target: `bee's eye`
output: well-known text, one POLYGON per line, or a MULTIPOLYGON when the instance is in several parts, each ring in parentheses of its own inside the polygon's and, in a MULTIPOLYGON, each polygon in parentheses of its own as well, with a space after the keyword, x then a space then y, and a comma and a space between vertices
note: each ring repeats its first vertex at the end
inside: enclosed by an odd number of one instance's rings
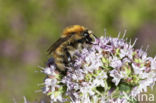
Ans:
POLYGON ((83 35, 84 36, 86 37, 89 36, 88 32, 84 32, 83 35))

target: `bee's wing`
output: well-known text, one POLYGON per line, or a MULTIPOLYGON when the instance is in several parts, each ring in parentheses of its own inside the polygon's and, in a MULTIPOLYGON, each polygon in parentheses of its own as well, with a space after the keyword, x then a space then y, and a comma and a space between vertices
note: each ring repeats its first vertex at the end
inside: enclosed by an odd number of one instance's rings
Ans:
POLYGON ((47 50, 50 55, 52 51, 53 52, 56 48, 60 47, 58 46, 60 45, 68 39, 67 36, 66 38, 62 38, 58 39, 55 43, 50 46, 48 50, 47 50))

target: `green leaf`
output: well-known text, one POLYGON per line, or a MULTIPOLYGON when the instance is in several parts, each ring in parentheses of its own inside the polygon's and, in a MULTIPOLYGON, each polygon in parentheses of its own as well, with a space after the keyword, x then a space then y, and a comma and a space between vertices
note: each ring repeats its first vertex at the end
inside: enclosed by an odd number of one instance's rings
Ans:
POLYGON ((127 84, 119 84, 119 90, 123 92, 129 93, 131 89, 131 88, 132 87, 127 84))
POLYGON ((120 96, 120 92, 119 88, 117 88, 112 92, 111 97, 114 98, 118 98, 120 96))

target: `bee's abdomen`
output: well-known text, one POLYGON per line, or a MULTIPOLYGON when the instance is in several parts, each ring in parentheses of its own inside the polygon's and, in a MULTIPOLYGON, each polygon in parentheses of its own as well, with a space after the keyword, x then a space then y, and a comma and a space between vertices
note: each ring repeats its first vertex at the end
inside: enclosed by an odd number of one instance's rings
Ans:
POLYGON ((59 46, 53 53, 53 57, 55 58, 55 63, 59 71, 63 71, 63 73, 66 69, 66 66, 68 66, 69 62, 72 62, 72 58, 74 55, 75 50, 82 49, 82 47, 83 43, 80 41, 69 41, 71 42, 67 42, 61 45, 60 44, 60 48, 59 46))
POLYGON ((58 48, 53 52, 53 56, 55 60, 55 63, 58 69, 58 70, 63 71, 65 70, 64 57, 65 54, 63 50, 64 48, 65 47, 60 47, 58 48))

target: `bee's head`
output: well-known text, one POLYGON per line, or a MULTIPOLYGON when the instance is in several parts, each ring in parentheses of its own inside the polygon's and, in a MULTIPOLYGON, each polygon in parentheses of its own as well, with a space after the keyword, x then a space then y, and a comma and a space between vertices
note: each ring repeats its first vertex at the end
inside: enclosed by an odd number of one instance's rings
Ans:
POLYGON ((95 41, 96 37, 91 30, 84 30, 86 31, 82 32, 82 34, 81 34, 87 43, 90 43, 95 41))

